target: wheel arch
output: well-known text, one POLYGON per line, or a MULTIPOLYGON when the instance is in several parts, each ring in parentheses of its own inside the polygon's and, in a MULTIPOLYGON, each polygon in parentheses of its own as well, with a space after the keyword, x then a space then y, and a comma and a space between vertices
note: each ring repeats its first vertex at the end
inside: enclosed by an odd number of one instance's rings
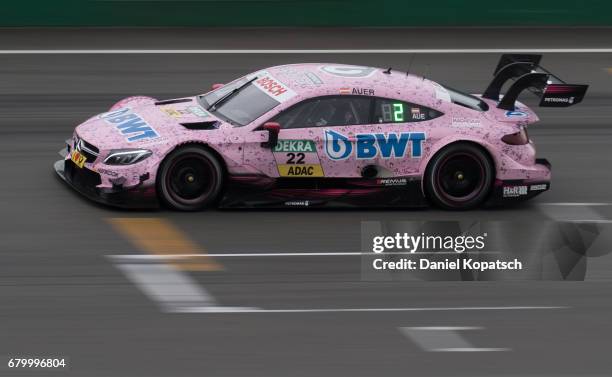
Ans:
MULTIPOLYGON (((224 175, 228 175, 228 169, 227 164, 225 160, 219 151, 214 148, 209 144, 205 142, 196 140, 191 140, 189 141, 181 142, 167 149, 164 154, 160 159, 160 162, 157 167, 157 173, 170 154, 176 150, 180 149, 185 147, 192 146, 198 147, 206 150, 212 153, 217 160, 218 160, 222 167, 224 175)), ((159 177, 159 174, 155 175, 159 177)))
POLYGON ((445 139, 441 140, 432 148, 431 148, 427 158, 422 161, 419 170, 422 172, 421 177, 421 191, 424 196, 426 196, 425 181, 426 175, 431 163, 435 156, 439 154, 444 149, 457 144, 470 144, 480 149, 489 159, 493 165, 495 174, 494 179, 495 180, 497 176, 499 162, 495 155, 493 146, 481 140, 470 138, 454 138, 450 140, 445 139))

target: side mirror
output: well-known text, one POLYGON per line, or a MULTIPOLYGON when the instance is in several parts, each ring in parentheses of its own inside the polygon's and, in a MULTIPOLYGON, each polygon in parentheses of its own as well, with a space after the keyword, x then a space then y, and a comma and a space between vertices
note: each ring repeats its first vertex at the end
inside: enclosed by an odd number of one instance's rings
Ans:
POLYGON ((268 148, 272 149, 277 146, 278 140, 278 135, 280 131, 280 124, 276 122, 266 122, 262 127, 263 130, 268 131, 268 141, 261 144, 262 148, 268 148))
POLYGON ((225 85, 221 83, 216 83, 212 85, 212 90, 216 90, 223 87, 225 85))

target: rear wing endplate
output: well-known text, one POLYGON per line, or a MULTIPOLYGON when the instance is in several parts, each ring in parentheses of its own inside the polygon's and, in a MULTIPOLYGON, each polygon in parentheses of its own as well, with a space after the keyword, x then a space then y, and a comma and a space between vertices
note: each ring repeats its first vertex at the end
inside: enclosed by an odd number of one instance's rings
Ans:
POLYGON ((568 84, 539 65, 542 55, 503 54, 495 70, 493 79, 483 94, 483 98, 499 101, 498 108, 508 110, 514 110, 516 101, 521 93, 526 89, 539 96, 540 100, 539 106, 546 107, 567 107, 581 102, 589 85, 573 84, 568 84), (510 80, 515 80, 504 96, 500 100, 500 92, 505 83, 510 80))

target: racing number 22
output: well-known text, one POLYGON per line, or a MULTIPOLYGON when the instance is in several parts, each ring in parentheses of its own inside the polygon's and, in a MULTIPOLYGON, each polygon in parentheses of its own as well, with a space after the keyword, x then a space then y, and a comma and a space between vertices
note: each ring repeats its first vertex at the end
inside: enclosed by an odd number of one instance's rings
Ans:
POLYGON ((304 164, 305 154, 300 152, 301 153, 294 153, 290 152, 292 153, 287 153, 287 155, 288 159, 286 163, 289 164, 304 164))

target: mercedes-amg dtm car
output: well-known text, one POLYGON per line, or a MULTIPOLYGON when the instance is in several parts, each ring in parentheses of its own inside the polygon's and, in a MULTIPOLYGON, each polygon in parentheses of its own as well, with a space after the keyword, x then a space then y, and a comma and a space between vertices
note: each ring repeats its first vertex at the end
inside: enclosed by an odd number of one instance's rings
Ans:
POLYGON ((421 77, 396 70, 334 64, 298 64, 270 67, 247 75, 227 84, 215 84, 212 91, 202 95, 160 101, 149 97, 129 97, 115 104, 109 111, 93 117, 78 126, 62 154, 64 158, 55 163, 55 170, 66 183, 93 200, 117 206, 132 207, 156 206, 161 203, 178 210, 198 210, 210 206, 233 207, 302 207, 327 205, 378 206, 416 206, 431 203, 447 209, 467 209, 489 203, 500 203, 530 198, 549 189, 551 174, 549 162, 536 158, 535 148, 527 133, 527 126, 539 120, 534 111, 516 100, 526 88, 540 96, 540 106, 566 107, 581 102, 588 86, 568 84, 539 66, 540 55, 503 55, 495 71, 493 79, 482 95, 470 95, 421 77), (507 81, 511 83, 504 96, 499 93, 507 81))

